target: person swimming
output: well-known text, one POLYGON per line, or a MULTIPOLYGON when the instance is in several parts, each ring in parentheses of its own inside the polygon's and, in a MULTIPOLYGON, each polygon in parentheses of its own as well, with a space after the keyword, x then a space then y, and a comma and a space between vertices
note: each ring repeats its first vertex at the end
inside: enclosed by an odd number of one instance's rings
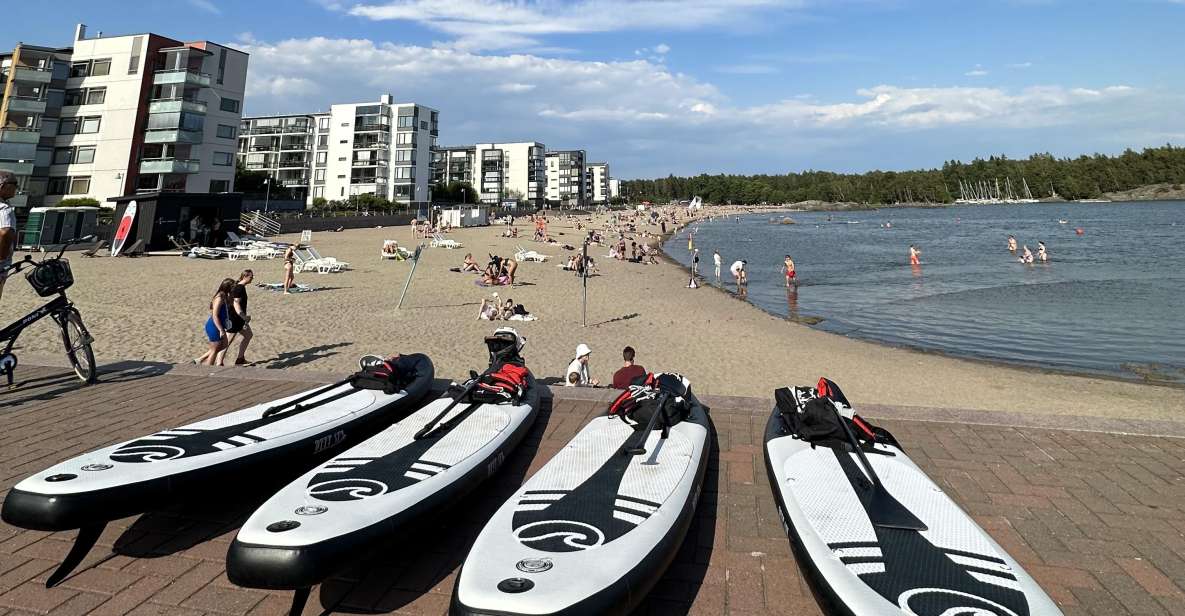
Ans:
POLYGON ((1048 262, 1048 257, 1047 250, 1045 245, 1042 241, 1038 241, 1038 253, 1037 257, 1039 261, 1044 262, 1048 262))
POLYGON ((909 247, 909 261, 910 265, 920 265, 920 250, 911 244, 909 247))
POLYGON ((1009 252, 1015 253, 1017 250, 1017 242, 1014 236, 1009 235, 1007 244, 1009 252))
POLYGON ((1018 262, 1025 264, 1032 264, 1034 261, 1034 257, 1031 251, 1026 244, 1023 247, 1023 252, 1022 256, 1018 258, 1018 262))

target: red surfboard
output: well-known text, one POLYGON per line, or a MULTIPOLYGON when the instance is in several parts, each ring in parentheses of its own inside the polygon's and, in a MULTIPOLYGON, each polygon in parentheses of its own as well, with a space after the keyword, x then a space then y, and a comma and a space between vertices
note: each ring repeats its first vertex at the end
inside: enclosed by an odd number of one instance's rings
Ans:
POLYGON ((118 226, 113 240, 110 254, 113 258, 118 255, 124 246, 129 235, 136 214, 137 204, 135 200, 131 200, 128 204, 118 226))

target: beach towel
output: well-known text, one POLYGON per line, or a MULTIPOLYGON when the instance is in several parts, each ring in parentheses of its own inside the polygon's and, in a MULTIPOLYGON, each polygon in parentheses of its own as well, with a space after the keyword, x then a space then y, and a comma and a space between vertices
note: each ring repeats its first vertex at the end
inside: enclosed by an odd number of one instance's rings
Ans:
MULTIPOLYGON (((296 283, 289 290, 290 293, 296 293, 311 292, 320 290, 324 287, 314 287, 306 284, 296 283)), ((278 292, 283 292, 283 283, 257 283, 257 287, 263 288, 266 290, 278 292)))

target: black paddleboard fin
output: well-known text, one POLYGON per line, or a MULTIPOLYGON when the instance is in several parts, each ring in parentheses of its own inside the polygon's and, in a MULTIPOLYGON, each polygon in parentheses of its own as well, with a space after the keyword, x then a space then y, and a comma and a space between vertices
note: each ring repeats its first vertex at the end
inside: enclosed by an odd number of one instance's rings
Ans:
POLYGON ((304 610, 304 608, 310 596, 311 588, 307 587, 295 589, 289 613, 289 616, 300 616, 304 610))
POLYGON ((46 587, 50 588, 55 586, 65 579, 83 560, 99 539, 107 523, 99 524, 80 528, 74 543, 63 561, 46 582, 46 587))
POLYGON ((877 482, 874 486, 868 507, 870 520, 874 526, 885 528, 920 531, 927 531, 928 527, 877 482))

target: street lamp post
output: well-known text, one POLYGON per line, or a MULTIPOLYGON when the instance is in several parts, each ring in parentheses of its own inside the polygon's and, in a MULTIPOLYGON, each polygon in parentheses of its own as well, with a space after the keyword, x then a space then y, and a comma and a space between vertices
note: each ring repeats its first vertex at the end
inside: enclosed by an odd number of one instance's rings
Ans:
POLYGON ((267 214, 270 200, 270 177, 265 179, 265 205, 264 212, 267 214))

